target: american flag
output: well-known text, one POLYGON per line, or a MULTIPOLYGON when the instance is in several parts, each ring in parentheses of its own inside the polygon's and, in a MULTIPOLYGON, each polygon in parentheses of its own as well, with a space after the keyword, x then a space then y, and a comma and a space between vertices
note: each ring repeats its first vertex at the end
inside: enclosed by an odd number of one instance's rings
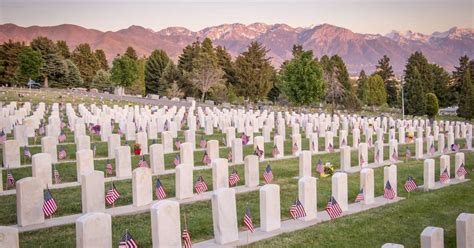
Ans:
POLYGON ((24 146, 24 156, 31 159, 32 155, 28 147, 26 146, 24 146))
POLYGON ((356 204, 358 202, 360 202, 364 200, 364 195, 363 188, 361 188, 355 199, 356 204))
POLYGON ((112 183, 110 188, 106 194, 105 199, 108 205, 110 205, 114 203, 120 196, 120 195, 115 186, 114 183, 112 183))
POLYGON ((467 170, 465 168, 464 163, 461 163, 461 164, 456 172, 459 178, 460 177, 465 176, 467 174, 467 170))
POLYGON ((2 144, 7 140, 7 136, 4 131, 5 130, 1 130, 0 135, 0 143, 2 144))
POLYGON ((44 193, 44 201, 42 209, 45 216, 48 217, 54 214, 57 210, 57 204, 52 195, 49 189, 45 189, 47 190, 44 193))
POLYGON ((450 178, 450 176, 446 167, 445 169, 440 176, 440 180, 442 183, 446 183, 449 182, 450 178))
POLYGON ((108 175, 112 175, 113 171, 113 167, 111 163, 109 162, 111 161, 107 161, 106 168, 106 174, 108 175))
POLYGON ((270 164, 268 164, 263 174, 264 179, 267 184, 271 183, 273 179, 273 175, 272 170, 270 164))
POLYGON ((429 152, 431 156, 434 155, 435 151, 435 148, 433 142, 430 146, 429 152))
POLYGON ((208 154, 206 153, 208 152, 204 152, 203 159, 202 157, 202 161, 205 165, 209 165, 211 162, 211 160, 208 154))
POLYGON ((148 164, 146 160, 144 155, 142 155, 141 158, 138 163, 138 167, 148 167, 148 164))
POLYGON ((295 142, 292 147, 292 154, 295 155, 297 154, 295 153, 297 153, 299 149, 298 150, 298 146, 295 142))
POLYGON ((66 158, 67 154, 64 148, 65 147, 61 147, 59 152, 58 154, 58 158, 61 160, 66 158))
POLYGON ((291 217, 294 219, 299 219, 297 218, 305 217, 306 215, 306 213, 304 207, 299 200, 300 199, 296 199, 290 208, 289 212, 291 217))
POLYGON ((395 193, 389 181, 387 180, 384 190, 384 198, 389 199, 391 200, 395 198, 395 193))
POLYGON ((360 154, 359 159, 360 166, 362 166, 366 163, 365 162, 364 158, 362 154, 360 154))
POLYGON ((157 179, 156 181, 155 190, 155 194, 157 198, 158 199, 160 200, 166 198, 166 193, 164 188, 160 180, 161 179, 157 179))
POLYGON ((131 234, 127 230, 123 236, 120 242, 118 247, 121 248, 138 248, 138 246, 136 242, 133 238, 131 234))
POLYGON ((54 178, 55 182, 55 184, 57 184, 61 183, 61 179, 60 174, 56 167, 57 166, 54 166, 53 173, 54 178))
POLYGON ((257 146, 254 153, 256 155, 260 158, 263 156, 264 151, 259 148, 259 146, 257 146))
POLYGON ((242 143, 243 145, 247 145, 249 141, 250 137, 244 134, 241 135, 242 143))
POLYGON ((272 151, 272 156, 275 157, 279 155, 280 153, 278 147, 275 145, 274 144, 272 151))
POLYGON ((205 139, 201 139, 200 142, 200 147, 201 149, 205 149, 207 147, 207 143, 205 139))
POLYGON ((392 155, 392 159, 394 160, 398 160, 398 155, 396 149, 394 149, 392 155))
POLYGON ((254 232, 254 227, 250 212, 250 210, 247 206, 244 217, 243 218, 243 222, 245 226, 246 226, 249 231, 254 232))
POLYGON ((332 144, 333 143, 329 143, 328 148, 328 152, 334 152, 334 148, 332 144))
POLYGON ((201 176, 199 176, 194 186, 195 189, 198 194, 199 194, 208 190, 208 187, 203 177, 201 176))
POLYGON ((185 228, 182 233, 183 246, 185 248, 190 248, 192 247, 192 243, 191 239, 190 234, 187 229, 188 228, 185 228))
POLYGON ((66 136, 64 132, 62 130, 60 134, 58 137, 58 141, 60 142, 64 142, 66 140, 66 136))
POLYGON ((14 186, 15 184, 15 180, 13 176, 12 172, 9 168, 7 171, 7 185, 10 186, 14 186))
POLYGON ((230 176, 229 177, 229 185, 232 186, 236 185, 240 180, 240 177, 235 169, 236 168, 234 168, 230 176))
POLYGON ((178 153, 175 157, 173 162, 175 166, 177 166, 181 163, 180 159, 180 155, 178 153))
POLYGON ((180 140, 176 140, 175 142, 175 146, 177 150, 180 150, 180 146, 181 144, 180 140))
POLYGON ((409 176, 408 177, 404 185, 405 190, 408 192, 410 192, 416 189, 417 189, 417 185, 414 180, 413 177, 409 176))
POLYGON ((229 148, 227 155, 227 159, 228 161, 232 161, 233 155, 232 157, 232 152, 229 148))
POLYGON ((322 174, 324 172, 324 168, 323 163, 321 159, 319 159, 317 164, 316 167, 316 171, 320 174, 322 174))
POLYGON ((333 196, 331 196, 326 207, 326 211, 332 220, 333 219, 338 217, 342 214, 342 210, 337 202, 333 196))

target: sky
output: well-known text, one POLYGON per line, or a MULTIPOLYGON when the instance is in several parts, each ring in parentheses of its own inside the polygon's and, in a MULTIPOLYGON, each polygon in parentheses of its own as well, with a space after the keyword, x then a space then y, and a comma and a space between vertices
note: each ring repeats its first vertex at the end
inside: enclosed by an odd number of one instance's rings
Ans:
POLYGON ((445 31, 454 26, 468 28, 474 28, 474 0, 319 0, 287 0, 283 1, 267 0, 242 1, 232 0, 135 0, 123 0, 119 1, 105 0, 62 0, 0 0, 0 24, 12 23, 22 26, 52 26, 66 23, 78 25, 103 31, 115 31, 126 28, 132 25, 137 25, 157 31, 167 27, 179 26, 195 31, 211 26, 232 23, 238 23, 249 24, 257 22, 262 22, 267 24, 284 23, 294 27, 308 27, 325 23, 347 28, 359 33, 386 34, 393 30, 403 31, 410 30, 427 34, 437 31, 445 31))

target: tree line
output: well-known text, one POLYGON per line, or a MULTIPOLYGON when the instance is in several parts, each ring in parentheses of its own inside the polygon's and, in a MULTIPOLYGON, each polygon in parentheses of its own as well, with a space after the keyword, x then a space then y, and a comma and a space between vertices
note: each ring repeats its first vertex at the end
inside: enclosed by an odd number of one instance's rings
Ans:
POLYGON ((21 42, 8 41, 0 45, 0 84, 23 86, 31 79, 41 83, 45 87, 69 88, 78 87, 89 89, 95 88, 104 91, 110 91, 116 86, 122 86, 131 94, 155 94, 171 97, 195 97, 203 100, 207 99, 240 103, 247 99, 252 102, 267 100, 290 103, 297 106, 313 106, 326 103, 333 111, 339 108, 356 110, 364 106, 395 107, 399 108, 404 97, 406 114, 434 116, 438 111, 438 107, 459 106, 458 115, 471 120, 474 115, 474 90, 472 84, 474 80, 474 61, 465 56, 460 58, 459 64, 451 74, 437 64, 430 64, 421 52, 415 52, 408 59, 402 80, 404 85, 395 76, 388 56, 383 56, 378 62, 373 73, 368 75, 362 69, 357 80, 351 79, 345 64, 341 57, 337 55, 316 58, 311 50, 304 50, 301 45, 294 45, 291 59, 283 62, 278 71, 272 64, 266 48, 258 42, 251 42, 246 50, 233 59, 225 47, 215 46, 209 38, 195 41, 184 48, 176 63, 161 49, 154 50, 149 57, 139 57, 134 48, 128 47, 123 54, 118 54, 113 60, 110 68, 103 49, 94 50, 86 43, 78 45, 72 52, 65 41, 54 42, 46 37, 37 37, 28 45, 21 42))

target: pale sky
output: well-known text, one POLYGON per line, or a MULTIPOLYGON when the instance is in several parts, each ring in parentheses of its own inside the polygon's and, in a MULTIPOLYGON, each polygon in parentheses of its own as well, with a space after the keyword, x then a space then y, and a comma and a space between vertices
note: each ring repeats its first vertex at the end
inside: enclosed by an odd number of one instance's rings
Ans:
POLYGON ((326 23, 347 28, 360 33, 374 33, 385 34, 393 30, 405 31, 410 30, 427 34, 437 31, 445 31, 454 26, 468 28, 474 28, 474 13, 473 0, 332 0, 306 0, 284 1, 260 0, 254 1, 246 0, 242 1, 230 0, 179 0, 175 1, 165 0, 123 0, 119 1, 105 0, 87 0, 83 1, 75 0, 0 0, 0 24, 13 23, 22 26, 38 25, 43 26, 50 26, 68 23, 96 29, 103 31, 115 31, 134 25, 138 25, 157 31, 164 28, 174 26, 180 26, 196 31, 205 27, 229 23, 237 23, 250 24, 256 22, 261 22, 269 24, 284 23, 294 27, 306 27, 326 23))

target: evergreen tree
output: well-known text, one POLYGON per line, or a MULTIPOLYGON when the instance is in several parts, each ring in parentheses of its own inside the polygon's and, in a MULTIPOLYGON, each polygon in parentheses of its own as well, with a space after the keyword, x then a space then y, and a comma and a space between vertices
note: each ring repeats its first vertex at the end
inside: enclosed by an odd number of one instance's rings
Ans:
POLYGON ((83 87, 84 83, 79 70, 72 60, 68 59, 66 61, 65 59, 66 69, 67 74, 66 72, 65 80, 63 84, 56 86, 61 88, 72 87, 83 87))
POLYGON ((83 87, 90 89, 90 85, 92 80, 96 73, 96 71, 100 69, 99 61, 97 59, 89 44, 88 43, 84 43, 78 45, 74 50, 71 56, 72 60, 79 70, 84 82, 83 87))
POLYGON ((138 60, 138 56, 135 49, 132 47, 128 47, 126 50, 125 54, 123 55, 127 56, 133 60, 137 61, 138 60))
POLYGON ((137 69, 137 79, 133 82, 131 86, 128 87, 128 91, 133 94, 144 95, 145 95, 145 69, 146 59, 144 58, 140 58, 136 61, 137 69))
POLYGON ((59 53, 62 57, 64 59, 69 59, 71 55, 69 48, 66 42, 67 41, 60 40, 56 42, 56 46, 59 53))
POLYGON ((100 49, 96 49, 94 54, 96 58, 98 61, 100 69, 105 70, 103 71, 108 71, 109 69, 108 60, 107 62, 106 56, 104 51, 100 49))
POLYGON ((430 65, 424 55, 420 52, 416 52, 410 56, 408 60, 408 62, 405 69, 405 75, 410 75, 414 72, 415 67, 420 75, 420 77, 422 84, 423 89, 425 93, 432 92, 434 92, 433 81, 430 65))
MULTIPOLYGON (((165 51, 160 49, 161 50, 154 50, 149 57, 146 63, 145 68, 145 88, 147 94, 156 94, 165 95, 167 88, 171 85, 161 85, 162 82, 160 80, 163 74, 166 67, 171 61, 165 51)), ((163 81, 164 84, 166 81, 163 81)))
POLYGON ((11 85, 15 83, 15 78, 20 62, 18 56, 25 46, 23 43, 18 42, 14 42, 10 40, 4 43, 0 47, 0 84, 4 84, 11 85))
POLYGON ((58 52, 57 48, 53 41, 45 37, 39 36, 31 41, 30 45, 32 49, 41 53, 42 55, 43 63, 40 72, 43 79, 43 87, 49 87, 49 79, 56 83, 62 78, 63 80, 66 73, 66 66, 62 60, 62 56, 58 52))
POLYGON ((31 79, 36 80, 40 75, 40 70, 43 64, 43 60, 40 52, 36 51, 29 47, 24 47, 21 51, 18 56, 19 62, 19 66, 17 72, 17 77, 19 82, 22 83, 29 81, 31 79))
POLYGON ((270 62, 270 58, 267 57, 268 50, 259 43, 254 41, 248 46, 248 49, 237 57, 235 64, 236 68, 236 77, 239 82, 239 93, 243 96, 248 96, 251 101, 263 100, 267 95, 273 85, 274 73, 276 72, 270 62))
POLYGON ((453 101, 453 97, 452 92, 450 88, 450 77, 448 73, 441 67, 435 64, 430 64, 431 69, 432 73, 434 92, 441 107, 446 107, 455 105, 456 103, 457 102, 453 101))
POLYGON ((365 103, 366 103, 366 95, 364 91, 366 87, 365 85, 367 80, 367 76, 364 70, 361 70, 361 71, 358 78, 356 83, 357 85, 357 96, 359 100, 365 103))
POLYGON ((282 66, 278 79, 279 79, 282 92, 284 93, 291 102, 297 105, 308 105, 318 103, 324 95, 324 87, 323 72, 321 67, 314 59, 312 51, 302 51, 294 53, 294 58, 286 64, 282 66))
POLYGON ((132 85, 138 78, 138 67, 137 62, 128 56, 124 55, 123 56, 119 56, 114 59, 113 64, 111 71, 111 79, 114 84, 118 86, 125 87, 132 85))
POLYGON ((384 83, 382 77, 379 75, 373 75, 369 77, 368 77, 364 87, 366 87, 364 91, 365 93, 366 104, 369 106, 380 106, 386 103, 387 101, 387 94, 385 90, 384 83))
POLYGON ((415 66, 409 73, 405 74, 405 85, 404 90, 405 90, 404 94, 405 100, 405 113, 411 115, 416 115, 421 116, 426 113, 426 103, 425 96, 426 93, 421 75, 415 66))
POLYGON ((189 77, 190 74, 193 69, 193 60, 199 56, 201 49, 201 44, 198 40, 187 46, 183 50, 182 54, 179 56, 178 63, 178 68, 182 76, 178 86, 182 89, 186 96, 192 96, 196 97, 199 96, 199 92, 194 86, 189 77))
POLYGON ((467 68, 464 72, 462 83, 460 91, 459 103, 457 113, 457 115, 464 118, 468 120, 470 120, 474 118, 474 86, 473 86, 470 68, 467 68))
POLYGON ((103 91, 111 91, 112 87, 112 84, 111 77, 110 73, 105 70, 101 69, 96 73, 96 74, 93 79, 91 87, 103 91))
POLYGON ((231 56, 225 48, 221 46, 217 46, 215 50, 216 50, 217 60, 218 60, 218 64, 224 72, 227 85, 231 84, 234 85, 237 83, 235 67, 231 56))
POLYGON ((299 55, 304 52, 303 47, 301 44, 294 44, 292 48, 292 53, 293 57, 295 57, 299 55))
POLYGON ((388 81, 394 79, 394 75, 395 76, 391 65, 390 64, 390 58, 386 55, 384 55, 378 62, 377 66, 376 64, 376 69, 375 74, 379 75, 382 79, 385 85, 387 82, 388 81))
MULTIPOLYGON (((168 89, 174 85, 179 89, 178 81, 179 83, 181 79, 181 74, 179 70, 174 63, 170 59, 170 61, 165 68, 158 84, 161 87, 157 90, 160 92, 163 91, 168 93, 168 89)), ((171 91, 179 95, 178 93, 182 93, 184 94, 180 88, 179 92, 174 89, 171 91)))
POLYGON ((439 108, 438 100, 435 94, 431 93, 427 93, 429 94, 426 94, 426 113, 429 118, 432 119, 438 114, 439 108))
POLYGON ((465 71, 469 68, 470 64, 470 58, 466 55, 459 58, 459 66, 455 66, 455 71, 452 72, 452 76, 453 82, 451 86, 451 101, 457 104, 460 100, 461 88, 463 83, 465 71))

